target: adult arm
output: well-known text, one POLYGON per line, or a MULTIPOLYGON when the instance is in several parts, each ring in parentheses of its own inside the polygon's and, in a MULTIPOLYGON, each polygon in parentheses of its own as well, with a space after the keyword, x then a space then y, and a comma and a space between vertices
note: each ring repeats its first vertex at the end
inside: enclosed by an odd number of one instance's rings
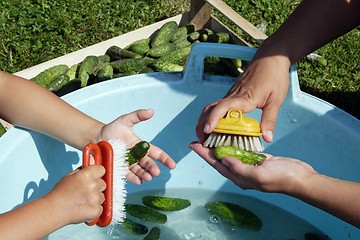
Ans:
POLYGON ((277 118, 278 112, 287 94, 289 83, 289 67, 305 56, 351 30, 360 24, 359 11, 360 13, 360 1, 354 0, 303 0, 289 17, 279 28, 276 32, 263 42, 247 70, 228 92, 223 98, 208 105, 204 108, 197 125, 196 132, 199 141, 202 142, 206 139, 206 135, 212 132, 220 118, 224 116, 229 109, 238 109, 245 112, 249 112, 256 108, 262 109, 261 129, 265 141, 271 142, 272 140, 277 118))
POLYGON ((267 155, 268 159, 257 166, 248 165, 242 163, 238 159, 226 157, 219 161, 215 158, 211 149, 204 147, 201 143, 194 142, 189 145, 194 151, 222 175, 230 180, 242 189, 254 189, 258 191, 280 193, 285 194, 299 199, 307 203, 325 211, 359 228, 360 228, 360 183, 342 180, 323 175, 317 172, 308 164, 302 161, 292 158, 278 157, 267 155))

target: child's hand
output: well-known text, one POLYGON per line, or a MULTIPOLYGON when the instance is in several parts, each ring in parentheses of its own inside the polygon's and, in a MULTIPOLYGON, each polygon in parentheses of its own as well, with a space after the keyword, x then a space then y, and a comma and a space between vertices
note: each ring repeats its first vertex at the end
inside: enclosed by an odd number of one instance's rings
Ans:
POLYGON ((105 171, 104 167, 100 165, 92 165, 80 170, 78 169, 64 176, 44 198, 46 198, 48 203, 52 205, 53 215, 59 219, 63 219, 63 225, 79 223, 90 220, 92 220, 100 216, 103 210, 101 205, 105 199, 103 192, 106 187, 106 183, 100 178, 104 175, 105 171))
MULTIPOLYGON (((153 115, 154 111, 150 109, 145 110, 138 110, 122 116, 118 118, 112 122, 108 124, 103 127, 100 133, 99 141, 104 140, 115 139, 119 139, 124 140, 126 144, 129 149, 141 140, 132 130, 133 126, 143 121, 150 119, 153 115)), ((133 183, 137 184, 141 184, 143 180, 147 181, 151 181, 152 177, 160 175, 160 170, 156 163, 152 160, 154 159, 158 160, 163 164, 170 169, 174 169, 176 165, 175 161, 165 152, 161 149, 155 145, 151 145, 149 150, 148 155, 143 158, 137 163, 130 166, 130 171, 127 176, 127 180, 133 183)))

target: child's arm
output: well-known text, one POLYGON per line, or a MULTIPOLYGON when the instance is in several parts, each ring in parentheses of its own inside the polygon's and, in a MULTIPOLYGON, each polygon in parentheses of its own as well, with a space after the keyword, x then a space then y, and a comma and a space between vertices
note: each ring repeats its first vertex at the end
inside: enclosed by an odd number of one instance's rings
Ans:
MULTIPOLYGON (((51 136, 79 149, 83 149, 86 144, 90 142, 98 142, 102 140, 116 139, 118 138, 124 140, 129 148, 136 144, 141 139, 132 131, 132 127, 136 124, 149 119, 153 116, 153 110, 139 110, 122 116, 107 125, 92 118, 73 107, 54 94, 32 82, 23 78, 0 71, 0 118, 1 118, 15 125, 34 130, 51 136)), ((153 176, 158 176, 160 171, 157 165, 152 159, 156 159, 170 169, 175 168, 175 162, 170 156, 157 146, 151 145, 148 156, 144 158, 137 164, 131 168, 131 172, 128 176, 128 180, 139 185, 142 180, 150 181, 153 176)))
POLYGON ((0 233, 1 239, 24 240, 37 240, 42 238, 54 231, 66 225, 74 223, 79 223, 97 218, 102 213, 102 209, 101 205, 105 199, 102 193, 106 186, 105 182, 101 178, 106 171, 101 165, 93 165, 81 170, 76 170, 62 178, 58 183, 49 193, 42 197, 25 204, 13 210, 0 215, 0 233))

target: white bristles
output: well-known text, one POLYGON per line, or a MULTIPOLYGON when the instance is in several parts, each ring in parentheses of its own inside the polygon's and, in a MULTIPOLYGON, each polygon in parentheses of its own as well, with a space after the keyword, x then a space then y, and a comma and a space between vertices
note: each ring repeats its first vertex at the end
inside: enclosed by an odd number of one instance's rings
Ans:
POLYGON ((127 151, 126 145, 123 141, 119 140, 114 140, 112 139, 108 141, 111 145, 113 149, 114 153, 113 176, 113 217, 110 225, 122 223, 126 215, 125 212, 125 208, 126 194, 127 194, 125 186, 126 182, 126 176, 128 172, 128 163, 126 159, 126 149, 127 151))
POLYGON ((260 137, 254 136, 235 135, 229 134, 211 133, 207 140, 202 144, 206 147, 227 146, 232 146, 240 148, 248 151, 261 152, 265 149, 264 148, 261 142, 260 137))

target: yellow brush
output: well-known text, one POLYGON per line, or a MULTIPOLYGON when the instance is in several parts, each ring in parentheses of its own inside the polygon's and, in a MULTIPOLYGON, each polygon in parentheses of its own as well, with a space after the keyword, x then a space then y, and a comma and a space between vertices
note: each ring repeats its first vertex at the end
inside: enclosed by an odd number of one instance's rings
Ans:
POLYGON ((232 146, 240 148, 245 150, 257 152, 262 152, 264 149, 260 139, 261 133, 260 126, 259 122, 255 119, 249 117, 243 116, 242 112, 238 110, 229 110, 224 118, 220 119, 216 127, 205 142, 204 141, 204 146, 208 147, 225 146, 232 146))

